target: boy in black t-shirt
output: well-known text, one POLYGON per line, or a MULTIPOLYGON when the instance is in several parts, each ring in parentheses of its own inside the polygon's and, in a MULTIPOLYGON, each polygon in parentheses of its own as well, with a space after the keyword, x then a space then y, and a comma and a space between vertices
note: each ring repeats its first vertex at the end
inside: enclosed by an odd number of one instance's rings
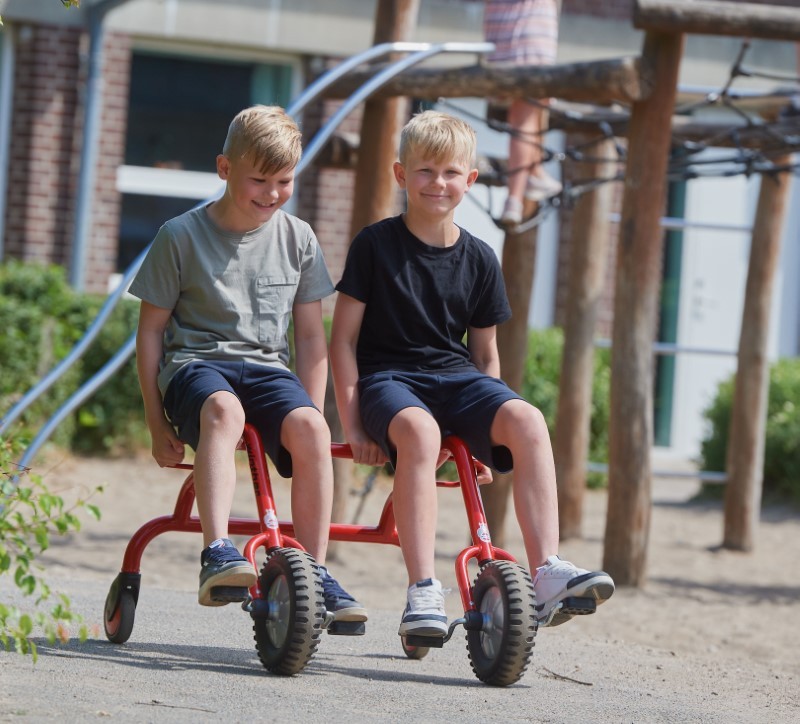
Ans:
POLYGON ((338 408, 356 462, 375 466, 391 460, 395 468, 393 500, 398 533, 409 578, 407 602, 398 634, 445 636, 448 629, 441 583, 435 578, 434 553, 437 512, 436 470, 441 462, 441 438, 449 433, 461 437, 478 460, 503 473, 514 467, 513 497, 536 592, 538 617, 542 625, 560 625, 572 616, 559 605, 566 597, 589 598, 601 604, 613 594, 615 584, 607 573, 582 570, 557 557, 558 520, 555 472, 548 430, 542 414, 501 381, 495 327, 511 316, 498 260, 490 247, 453 223, 455 209, 477 178, 475 133, 469 125, 445 114, 429 111, 416 115, 402 130, 398 163, 394 164, 395 179, 407 195, 407 212, 364 228, 353 241, 339 285, 330 350, 338 408))

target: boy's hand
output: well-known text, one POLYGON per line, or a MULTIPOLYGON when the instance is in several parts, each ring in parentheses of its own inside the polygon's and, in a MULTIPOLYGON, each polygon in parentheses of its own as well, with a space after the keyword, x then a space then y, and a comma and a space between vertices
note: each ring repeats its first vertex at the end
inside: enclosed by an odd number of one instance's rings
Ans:
POLYGON ((473 459, 473 461, 476 471, 478 485, 487 484, 493 482, 493 476, 491 470, 477 459, 473 459))
POLYGON ((182 462, 184 458, 185 446, 183 442, 179 440, 172 426, 165 419, 157 430, 151 430, 152 444, 152 455, 160 467, 168 467, 176 465, 182 462))
POLYGON ((382 466, 389 460, 381 448, 368 435, 362 434, 349 436, 348 441, 352 451, 354 463, 375 466, 382 466))

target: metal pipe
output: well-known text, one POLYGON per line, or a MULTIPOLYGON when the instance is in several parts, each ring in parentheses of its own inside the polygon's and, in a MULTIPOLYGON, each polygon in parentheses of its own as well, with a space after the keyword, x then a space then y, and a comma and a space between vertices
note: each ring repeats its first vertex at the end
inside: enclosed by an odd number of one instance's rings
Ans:
POLYGON ((0 38, 0 263, 4 257, 5 222, 8 181, 8 176, 10 165, 10 134, 13 104, 13 97, 15 54, 15 30, 13 26, 7 26, 0 38))
POLYGON ((31 461, 40 448, 52 434, 58 425, 75 409, 93 394, 128 360, 135 350, 136 340, 136 333, 134 333, 109 361, 73 395, 67 400, 39 431, 28 447, 20 460, 19 465, 21 470, 28 468, 31 461))
POLYGON ((76 216, 73 238, 70 274, 70 284, 77 290, 83 290, 85 282, 86 257, 92 225, 92 214, 103 101, 103 45, 105 36, 104 21, 106 14, 128 0, 101 0, 87 8, 87 13, 90 41, 89 45, 85 112, 78 183, 76 216))

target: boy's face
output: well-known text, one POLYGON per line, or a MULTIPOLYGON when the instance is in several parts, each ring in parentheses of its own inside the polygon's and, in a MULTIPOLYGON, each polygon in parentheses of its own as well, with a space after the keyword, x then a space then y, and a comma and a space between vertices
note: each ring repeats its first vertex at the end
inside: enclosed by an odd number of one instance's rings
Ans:
POLYGON ((235 231, 249 231, 270 220, 276 211, 287 202, 293 192, 295 168, 283 169, 273 174, 264 174, 249 157, 232 160, 220 154, 217 158, 217 169, 219 177, 227 182, 227 186, 224 198, 228 201, 225 212, 227 225, 235 231))
POLYGON ((400 187, 406 191, 409 208, 433 216, 444 216, 453 212, 477 178, 478 170, 471 167, 466 161, 451 159, 436 160, 424 157, 417 152, 412 152, 408 155, 405 165, 397 161, 394 165, 395 177, 400 187))

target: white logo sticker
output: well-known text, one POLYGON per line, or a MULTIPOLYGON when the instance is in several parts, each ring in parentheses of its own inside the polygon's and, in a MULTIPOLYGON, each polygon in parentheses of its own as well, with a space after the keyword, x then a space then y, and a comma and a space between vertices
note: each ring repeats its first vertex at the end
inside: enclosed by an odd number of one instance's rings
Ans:
POLYGON ((481 523, 478 527, 477 532, 477 537, 482 541, 486 542, 490 542, 490 534, 487 526, 485 523, 481 523))
POLYGON ((266 528, 274 530, 278 528, 279 526, 278 520, 274 510, 269 509, 265 511, 264 517, 264 521, 266 528))

